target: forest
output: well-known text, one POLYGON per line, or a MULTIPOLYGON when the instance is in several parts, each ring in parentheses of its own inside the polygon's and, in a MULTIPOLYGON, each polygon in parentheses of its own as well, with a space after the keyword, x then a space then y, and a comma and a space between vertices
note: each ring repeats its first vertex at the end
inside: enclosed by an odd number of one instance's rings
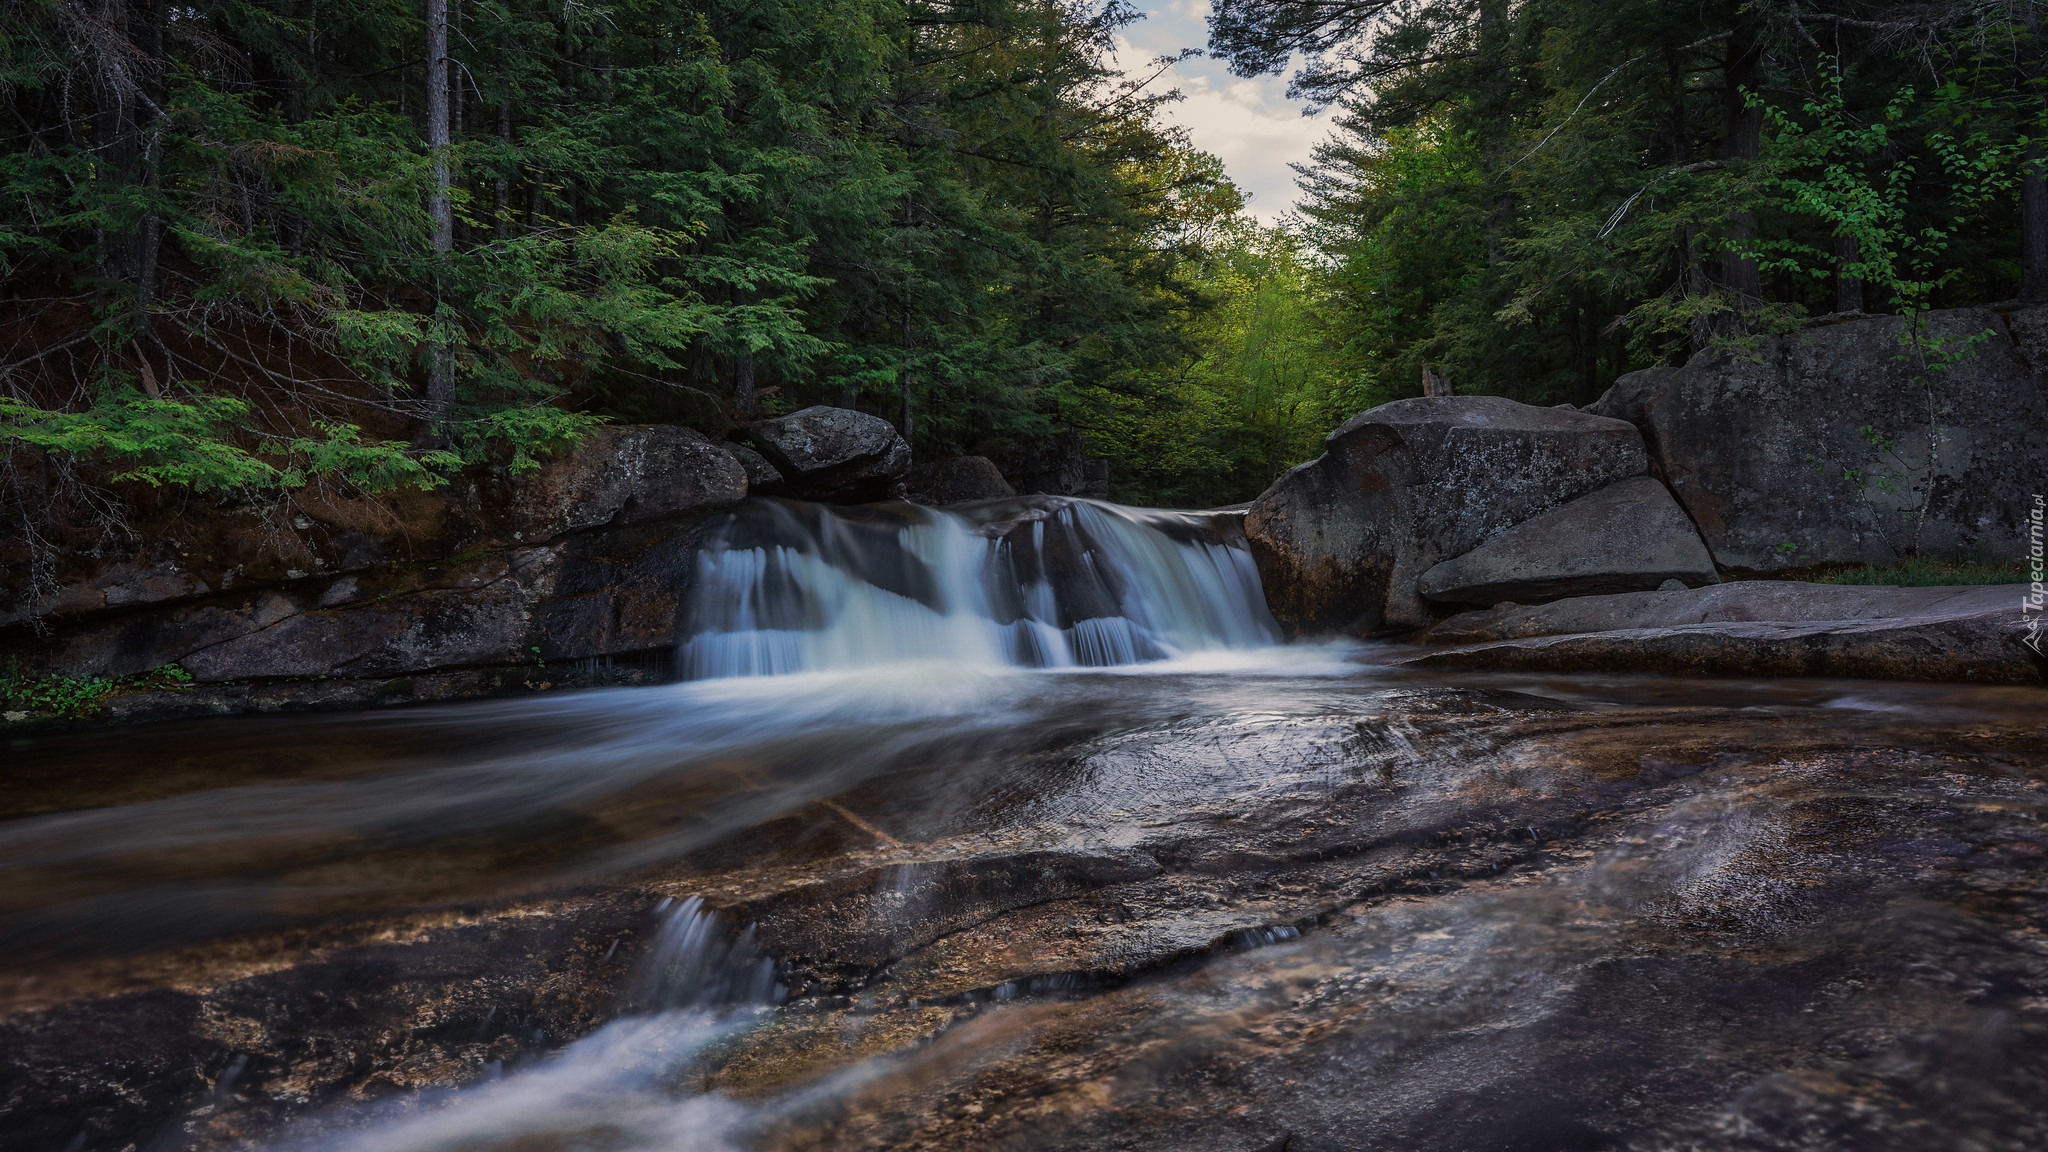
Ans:
POLYGON ((1420 391, 1425 365, 1463 392, 1584 405, 1622 374, 1844 311, 1905 313, 2048 294, 2048 192, 2043 189, 2044 36, 2034 0, 1522 0, 1216 0, 1206 49, 1246 76, 1281 73, 1331 133, 1300 173, 1300 210, 1273 227, 1252 219, 1220 163, 1167 122, 1170 58, 1129 75, 1114 68, 1115 36, 1143 13, 1109 0, 5 0, 0 232, 0 521, 27 538, 117 530, 125 503, 173 491, 260 503, 309 484, 368 491, 431 485, 479 461, 526 469, 600 422, 681 422, 708 431, 822 402, 884 415, 925 459, 968 453, 1013 460, 1068 432, 1108 459, 1115 498, 1193 508, 1249 499, 1353 412, 1420 391))

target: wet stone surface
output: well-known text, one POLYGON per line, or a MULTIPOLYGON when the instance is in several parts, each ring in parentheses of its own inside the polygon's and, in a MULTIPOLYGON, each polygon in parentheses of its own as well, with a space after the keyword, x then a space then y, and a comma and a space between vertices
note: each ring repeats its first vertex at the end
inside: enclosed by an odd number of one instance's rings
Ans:
POLYGON ((876 686, 873 676, 620 690, 519 705, 487 704, 350 719, 164 728, 151 759, 103 735, 14 742, 7 772, 29 786, 0 829, 6 980, 0 987, 0 1148, 142 1148, 1405 1149, 2023 1149, 2048 1141, 2048 714, 2039 688, 1405 672, 1317 666, 1308 674, 1010 675, 876 686), (675 909, 693 895, 708 909, 688 964, 712 955, 772 956, 779 992, 719 1010, 668 1008, 632 991, 683 969, 675 909), (136 910, 177 906, 183 931, 136 910))

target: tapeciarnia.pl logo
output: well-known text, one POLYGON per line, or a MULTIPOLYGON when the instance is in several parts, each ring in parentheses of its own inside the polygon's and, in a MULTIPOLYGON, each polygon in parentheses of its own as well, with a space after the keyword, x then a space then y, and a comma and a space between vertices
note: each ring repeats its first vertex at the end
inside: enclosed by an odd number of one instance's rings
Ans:
POLYGON ((2048 566, 2048 553, 2044 553, 2044 516, 2048 516, 2048 501, 2042 494, 2034 494, 2028 518, 2028 557, 2031 585, 2022 602, 2022 616, 2027 628, 2023 641, 2038 655, 2043 655, 2044 639, 2042 613, 2048 610, 2048 587, 2044 587, 2044 566, 2048 566))

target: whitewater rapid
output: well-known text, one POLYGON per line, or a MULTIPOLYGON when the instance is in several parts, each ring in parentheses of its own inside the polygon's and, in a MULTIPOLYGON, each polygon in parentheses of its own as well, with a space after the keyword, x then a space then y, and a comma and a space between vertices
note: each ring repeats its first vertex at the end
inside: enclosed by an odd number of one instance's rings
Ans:
POLYGON ((687 596, 688 638, 681 644, 680 667, 686 679, 708 679, 856 669, 933 659, 982 668, 1108 667, 1271 647, 1283 639, 1265 604, 1256 566, 1242 539, 1210 515, 1135 509, 1086 500, 1040 499, 987 505, 963 514, 898 505, 851 508, 761 500, 728 515, 706 534, 687 596))

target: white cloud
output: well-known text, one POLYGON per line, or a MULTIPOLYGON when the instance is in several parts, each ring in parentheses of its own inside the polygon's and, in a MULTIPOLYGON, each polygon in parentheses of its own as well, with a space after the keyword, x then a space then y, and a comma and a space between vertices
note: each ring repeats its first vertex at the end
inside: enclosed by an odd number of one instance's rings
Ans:
POLYGON ((1277 82, 1231 78, 1221 85, 1204 79, 1183 83, 1184 100, 1163 110, 1162 119, 1187 128, 1196 146, 1221 158, 1230 176, 1250 198, 1250 212, 1269 223, 1291 209, 1298 195, 1291 163, 1308 161, 1313 146, 1327 135, 1327 121, 1302 117, 1299 108, 1276 96, 1277 82))
MULTIPOLYGON (((1162 109, 1162 120, 1186 128, 1194 146, 1221 158, 1232 180, 1250 197, 1249 211, 1264 222, 1274 222, 1293 207, 1299 193, 1289 164, 1308 161, 1312 148, 1330 133, 1328 117, 1304 118, 1301 103, 1285 98, 1285 75, 1248 79, 1230 76, 1221 61, 1198 57, 1182 62, 1172 73, 1155 81, 1155 87, 1177 87, 1185 98, 1162 109)), ((1147 61, 1190 47, 1205 48, 1209 0, 1167 0, 1150 10, 1149 18, 1126 28, 1116 43, 1118 65, 1128 73, 1139 73, 1147 61)))

